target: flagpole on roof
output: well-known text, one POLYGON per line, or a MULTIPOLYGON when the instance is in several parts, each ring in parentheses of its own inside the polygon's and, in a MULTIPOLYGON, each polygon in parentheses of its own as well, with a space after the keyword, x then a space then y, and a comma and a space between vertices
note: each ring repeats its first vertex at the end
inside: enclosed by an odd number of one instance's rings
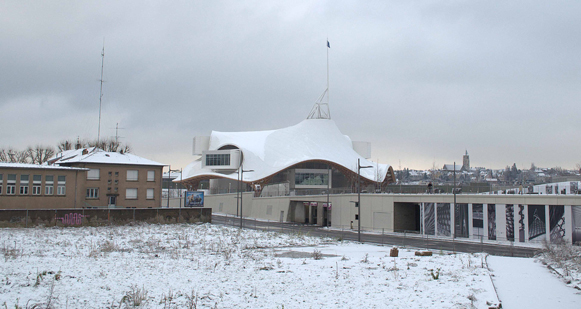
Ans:
POLYGON ((307 119, 331 119, 329 105, 329 54, 330 44, 327 38, 327 87, 316 102, 308 116, 307 119), (327 110, 322 110, 323 107, 327 110), (325 101, 325 95, 327 98, 325 101))
POLYGON ((328 38, 327 39, 327 74, 327 103, 330 103, 329 83, 329 54, 330 44, 328 38))

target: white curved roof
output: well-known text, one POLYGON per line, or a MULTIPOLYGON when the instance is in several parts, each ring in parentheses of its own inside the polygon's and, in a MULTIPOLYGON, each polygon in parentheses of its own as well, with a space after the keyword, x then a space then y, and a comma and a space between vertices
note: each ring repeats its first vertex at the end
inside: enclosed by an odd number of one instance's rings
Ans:
MULTIPOLYGON (((361 176, 371 181, 382 182, 385 178, 390 166, 383 164, 378 165, 360 156, 353 148, 351 139, 340 132, 333 120, 327 119, 307 119, 294 126, 276 130, 245 132, 223 132, 211 131, 209 150, 216 150, 225 145, 233 145, 241 149, 243 156, 243 170, 254 170, 243 174, 245 182, 254 182, 279 172, 289 167, 302 162, 314 160, 329 161, 357 173, 357 160, 361 159, 361 166, 373 166, 373 168, 361 169, 361 176)), ((201 161, 197 160, 186 167, 183 172, 184 180, 202 176, 213 176, 237 180, 237 173, 227 174, 214 172, 209 168, 202 168, 201 161)))

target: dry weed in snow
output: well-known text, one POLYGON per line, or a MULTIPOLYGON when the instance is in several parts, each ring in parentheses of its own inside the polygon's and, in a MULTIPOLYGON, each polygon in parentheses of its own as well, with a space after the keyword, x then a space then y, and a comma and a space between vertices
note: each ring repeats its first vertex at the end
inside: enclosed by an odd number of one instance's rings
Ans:
POLYGON ((412 250, 401 249, 399 258, 389 257, 389 247, 340 242, 313 237, 246 230, 209 224, 191 225, 182 224, 168 225, 143 224, 132 226, 61 228, 0 229, 0 246, 4 261, 0 266, 0 306, 10 308, 30 306, 37 303, 39 307, 66 308, 287 308, 465 308, 470 307, 487 308, 486 302, 495 300, 487 270, 481 267, 481 255, 458 254, 415 257, 412 250))

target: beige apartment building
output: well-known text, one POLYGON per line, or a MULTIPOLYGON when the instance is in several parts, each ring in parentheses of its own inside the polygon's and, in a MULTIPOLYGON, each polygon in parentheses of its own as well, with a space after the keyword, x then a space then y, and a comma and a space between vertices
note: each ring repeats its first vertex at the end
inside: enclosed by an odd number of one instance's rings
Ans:
POLYGON ((75 208, 80 207, 82 202, 81 189, 79 186, 79 180, 84 179, 87 170, 83 168, 66 167, 56 166, 46 166, 31 164, 9 163, 0 163, 0 209, 42 209, 75 208))
POLYGON ((50 160, 47 165, 0 163, 0 209, 26 209, 89 208, 152 208, 161 207, 161 190, 163 164, 127 153, 106 152, 99 149, 79 149, 62 152, 58 154, 50 160))

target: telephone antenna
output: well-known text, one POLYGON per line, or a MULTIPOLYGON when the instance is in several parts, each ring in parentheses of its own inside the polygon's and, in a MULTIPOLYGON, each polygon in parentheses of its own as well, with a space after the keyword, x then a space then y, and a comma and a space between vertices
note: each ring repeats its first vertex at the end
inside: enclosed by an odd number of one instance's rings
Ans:
POLYGON ((120 136, 119 135, 119 130, 122 130, 126 128, 123 128, 119 127, 119 123, 117 121, 115 129, 115 140, 116 144, 118 144, 118 140, 124 137, 120 136))
POLYGON ((101 77, 100 80, 100 88, 99 107, 99 117, 98 130, 97 147, 99 144, 100 140, 100 136, 101 116, 102 101, 103 93, 103 84, 104 80, 103 79, 104 59, 104 54, 105 56, 104 49, 104 38, 103 41, 103 46, 101 55, 102 57, 101 77))

